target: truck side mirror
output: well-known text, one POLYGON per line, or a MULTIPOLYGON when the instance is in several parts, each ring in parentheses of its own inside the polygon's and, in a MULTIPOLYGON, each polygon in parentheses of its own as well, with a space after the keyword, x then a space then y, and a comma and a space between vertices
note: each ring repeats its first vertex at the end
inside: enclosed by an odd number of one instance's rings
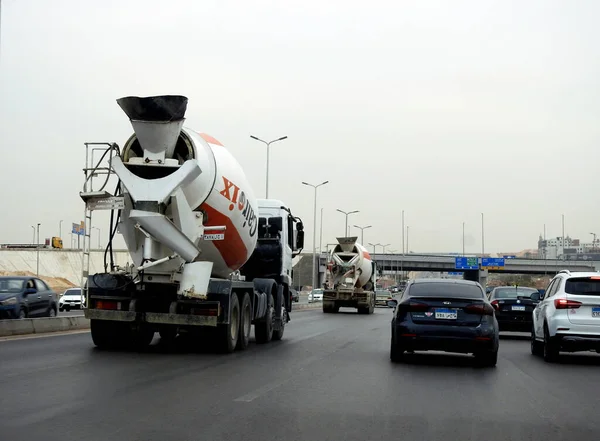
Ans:
POLYGON ((296 241, 296 249, 302 249, 304 246, 304 231, 302 230, 297 230, 296 241))
POLYGON ((535 292, 531 294, 530 299, 535 302, 539 302, 541 295, 539 292, 535 292))
POLYGON ((296 249, 298 250, 304 248, 304 229, 302 221, 298 220, 296 227, 296 249))

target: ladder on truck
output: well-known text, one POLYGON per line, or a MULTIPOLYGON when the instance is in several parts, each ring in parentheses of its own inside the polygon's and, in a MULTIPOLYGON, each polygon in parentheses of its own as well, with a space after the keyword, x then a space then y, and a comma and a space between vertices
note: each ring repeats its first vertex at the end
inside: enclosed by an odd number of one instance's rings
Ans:
MULTIPOLYGON (((84 170, 85 180, 80 196, 85 204, 83 231, 83 240, 81 262, 82 273, 81 286, 82 297, 86 299, 86 308, 89 304, 87 280, 90 272, 91 249, 92 212, 96 210, 119 210, 124 208, 124 197, 111 194, 105 189, 113 172, 112 167, 112 157, 120 155, 119 147, 116 143, 98 142, 85 142, 86 152, 86 161, 84 170), (105 178, 101 180, 101 187, 99 188, 98 178, 102 176, 105 178), (101 152, 99 159, 93 153, 101 152), (104 161, 108 165, 103 165, 104 161)), ((113 231, 108 231, 110 236, 113 231)))

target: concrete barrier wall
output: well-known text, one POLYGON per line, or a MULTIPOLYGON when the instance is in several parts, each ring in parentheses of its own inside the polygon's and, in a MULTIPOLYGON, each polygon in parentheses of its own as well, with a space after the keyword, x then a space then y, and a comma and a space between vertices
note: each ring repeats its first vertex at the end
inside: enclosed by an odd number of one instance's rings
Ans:
POLYGON ((89 320, 82 316, 74 317, 37 318, 31 319, 9 320, 0 320, 0 337, 31 334, 41 334, 45 333, 65 331, 85 329, 89 329, 89 320))
MULTIPOLYGON (((82 252, 77 250, 40 249, 39 254, 39 272, 40 276, 45 277, 63 278, 68 280, 77 286, 80 284, 82 275, 82 252)), ((2 249, 0 252, 0 271, 11 272, 15 272, 26 271, 36 275, 38 254, 36 250, 18 250, 2 249)), ((90 271, 93 273, 104 271, 104 250, 91 250, 90 259, 90 271)), ((122 266, 127 263, 131 263, 131 258, 127 251, 119 250, 114 252, 115 263, 122 266)))
MULTIPOLYGON (((42 318, 11 320, 0 320, 0 337, 34 334, 42 334, 56 332, 76 330, 89 329, 90 325, 89 320, 83 316, 71 316, 69 317, 42 318)), ((293 305, 292 313, 297 311, 310 310, 316 310, 321 309, 321 303, 315 304, 307 304, 293 305)))

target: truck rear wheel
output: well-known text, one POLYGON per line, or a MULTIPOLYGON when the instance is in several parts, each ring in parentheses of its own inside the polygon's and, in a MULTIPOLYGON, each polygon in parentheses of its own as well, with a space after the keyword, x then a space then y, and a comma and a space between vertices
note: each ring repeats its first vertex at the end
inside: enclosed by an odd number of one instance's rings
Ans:
POLYGON ((267 310, 264 321, 259 322, 255 324, 255 336, 256 342, 260 344, 271 342, 273 335, 274 304, 274 299, 272 294, 269 294, 268 299, 268 305, 267 310))
POLYGON ((90 322, 90 327, 92 339, 95 346, 101 349, 116 349, 124 347, 126 345, 129 335, 126 328, 123 323, 103 320, 91 319, 90 322))
POLYGON ((339 310, 339 306, 338 306, 333 302, 324 302, 322 307, 323 313, 337 313, 339 310))
POLYGON ((236 348, 239 350, 245 350, 248 346, 250 338, 252 322, 252 312, 250 300, 250 297, 248 293, 243 293, 242 297, 240 313, 240 326, 239 335, 236 348))
POLYGON ((129 338, 128 345, 131 349, 136 350, 143 350, 147 348, 151 343, 154 337, 155 331, 147 326, 141 326, 140 328, 134 329, 129 328, 127 334, 129 338))
POLYGON ((234 351, 237 346, 240 328, 240 307, 237 295, 231 295, 231 311, 229 323, 220 325, 217 328, 217 337, 216 342, 218 352, 229 353, 234 351))

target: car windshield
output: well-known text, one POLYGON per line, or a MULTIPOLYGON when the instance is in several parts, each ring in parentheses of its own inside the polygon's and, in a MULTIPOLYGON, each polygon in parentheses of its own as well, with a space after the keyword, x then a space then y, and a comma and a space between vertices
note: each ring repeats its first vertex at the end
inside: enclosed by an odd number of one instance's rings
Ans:
POLYGON ((441 297, 464 298, 483 298, 483 292, 477 285, 473 285, 461 283, 426 283, 417 283, 412 285, 409 292, 411 297, 441 297))
POLYGON ((392 293, 388 290, 377 290, 376 293, 376 295, 381 296, 388 296, 392 293))
POLYGON ((0 293, 13 292, 19 292, 23 289, 24 280, 18 279, 0 279, 0 293))
POLYGON ((323 294, 323 290, 321 289, 316 289, 311 292, 314 294, 323 294))
POLYGON ((591 278, 572 278, 567 280, 565 286, 565 291, 567 294, 586 295, 591 295, 600 296, 600 279, 591 278))
POLYGON ((528 289, 529 288, 520 288, 509 287, 505 288, 501 288, 497 289, 493 292, 493 297, 496 298, 511 299, 515 299, 519 297, 530 297, 534 293, 539 291, 532 288, 528 289))
POLYGON ((81 290, 77 289, 75 290, 69 290, 65 291, 64 296, 80 296, 81 294, 81 290))

